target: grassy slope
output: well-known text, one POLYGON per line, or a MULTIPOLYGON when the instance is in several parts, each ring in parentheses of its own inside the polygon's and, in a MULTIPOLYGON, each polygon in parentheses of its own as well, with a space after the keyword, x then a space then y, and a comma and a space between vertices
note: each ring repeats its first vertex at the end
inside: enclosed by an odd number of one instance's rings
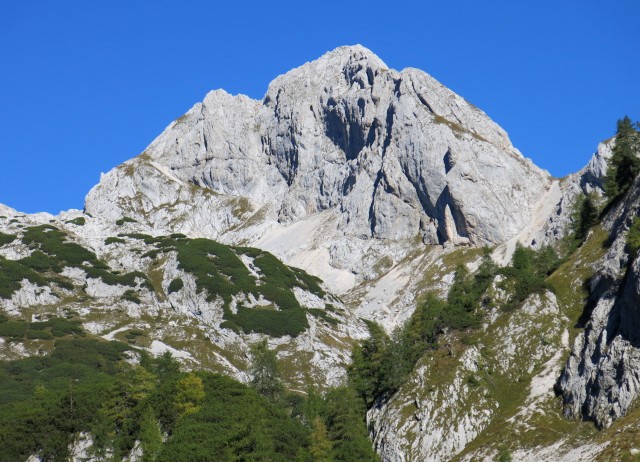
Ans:
MULTIPOLYGON (((555 378, 568 357, 567 334, 569 346, 582 330, 576 323, 582 314, 587 293, 586 283, 594 271, 593 264, 604 254, 607 231, 596 226, 585 243, 572 254, 547 280, 556 294, 559 312, 527 314, 519 312, 501 313, 493 324, 472 334, 453 334, 448 337, 441 348, 425 355, 416 368, 422 375, 418 378, 414 372, 413 380, 402 388, 394 400, 400 419, 393 424, 397 429, 417 419, 433 418, 436 425, 452 425, 466 414, 483 408, 492 414, 491 423, 453 460, 460 460, 466 456, 488 454, 505 446, 512 452, 519 449, 549 446, 560 441, 566 447, 577 447, 587 444, 611 443, 601 460, 606 460, 607 454, 628 454, 634 436, 638 435, 637 422, 640 410, 635 410, 626 417, 615 423, 612 429, 598 432, 591 423, 568 420, 563 417, 561 399, 549 394, 535 401, 535 412, 522 411, 531 403, 530 388, 533 379, 551 367, 549 362, 557 351, 562 351, 561 356, 555 358, 555 378), (444 406, 442 415, 420 416, 415 403, 427 400, 434 402, 436 407, 442 406, 452 385, 466 381, 462 386, 463 393, 458 400, 455 408, 444 406), (477 373, 466 372, 460 362, 469 348, 477 348, 480 353, 477 373), (524 328, 525 334, 512 336, 510 340, 518 352, 505 370, 502 365, 508 332, 524 328)), ((446 256, 434 271, 425 275, 425 286, 433 284, 458 264, 473 261, 479 256, 478 252, 460 250, 446 256)))

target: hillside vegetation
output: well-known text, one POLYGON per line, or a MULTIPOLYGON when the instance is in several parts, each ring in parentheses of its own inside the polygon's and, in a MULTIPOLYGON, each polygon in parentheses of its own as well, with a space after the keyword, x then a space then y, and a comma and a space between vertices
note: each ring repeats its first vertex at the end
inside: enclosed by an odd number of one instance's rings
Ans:
POLYGON ((308 394, 284 394, 268 399, 253 389, 230 378, 204 371, 181 372, 179 365, 168 353, 155 359, 121 342, 108 342, 87 336, 76 324, 59 318, 40 323, 26 323, 2 318, 0 328, 3 334, 11 330, 14 338, 20 329, 48 333, 59 338, 51 354, 0 363, 0 461, 15 462, 36 454, 44 461, 67 461, 71 448, 79 437, 90 443, 83 457, 105 457, 110 460, 120 460, 138 448, 142 450, 144 460, 171 461, 335 461, 376 460, 368 441, 360 406, 356 396, 338 388, 323 397, 310 390, 308 394))

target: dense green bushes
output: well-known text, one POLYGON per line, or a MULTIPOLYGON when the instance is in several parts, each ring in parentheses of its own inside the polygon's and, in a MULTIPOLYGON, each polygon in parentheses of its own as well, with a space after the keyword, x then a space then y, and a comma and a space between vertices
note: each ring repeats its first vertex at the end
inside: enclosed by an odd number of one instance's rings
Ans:
POLYGON ((17 261, 8 260, 1 256, 0 257, 0 297, 8 299, 12 296, 14 292, 20 289, 22 280, 26 279, 35 284, 42 286, 46 285, 47 280, 31 268, 17 261))
POLYGON ((16 235, 7 234, 0 232, 0 247, 1 247, 12 242, 16 239, 16 235))
POLYGON ((429 293, 424 302, 420 304, 409 320, 400 328, 396 329, 390 338, 382 328, 374 324, 369 325, 371 336, 360 345, 355 347, 352 354, 352 364, 349 369, 349 382, 368 408, 375 400, 388 398, 402 385, 420 357, 427 351, 436 347, 439 335, 447 329, 461 330, 478 327, 481 319, 480 307, 490 303, 485 293, 498 269, 486 255, 479 269, 472 278, 463 266, 457 268, 453 284, 445 301, 429 293))
POLYGON ((0 297, 9 298, 20 286, 20 280, 25 279, 42 286, 52 282, 63 288, 71 289, 73 285, 62 277, 46 273, 61 273, 66 266, 83 269, 89 278, 100 278, 104 283, 112 285, 119 284, 134 287, 138 284, 138 278, 145 287, 152 288, 150 281, 143 272, 132 272, 122 275, 112 272, 105 263, 98 259, 95 253, 75 243, 67 242, 65 233, 50 225, 40 225, 26 229, 21 239, 23 243, 33 250, 29 256, 16 261, 10 261, 0 257, 0 277, 0 297))
MULTIPOLYGON (((320 280, 300 270, 288 267, 270 253, 247 247, 231 247, 206 239, 184 239, 183 234, 175 237, 153 237, 144 235, 126 236, 144 240, 148 244, 155 244, 158 250, 145 253, 145 255, 155 257, 155 252, 175 250, 180 268, 194 276, 198 292, 205 292, 209 302, 219 297, 224 301, 224 321, 223 326, 238 331, 263 333, 273 336, 298 335, 309 327, 305 311, 300 305, 291 289, 296 286, 315 293, 320 296, 325 296, 319 285, 320 280), (236 313, 231 312, 230 305, 233 296, 240 293, 251 294, 256 298, 262 297, 272 303, 273 307, 261 308, 249 308, 239 305, 236 313), (253 259, 253 264, 260 275, 259 281, 248 269, 238 255, 245 255, 253 259)), ((173 281, 168 289, 170 293, 181 289, 180 283, 173 281)))
POLYGON ((315 317, 320 319, 330 324, 335 325, 339 325, 339 320, 329 314, 330 309, 325 307, 325 309, 315 308, 307 308, 307 312, 315 317))
POLYGON ((640 248, 640 217, 636 216, 633 220, 632 224, 628 232, 627 237, 626 243, 632 260, 634 259, 637 253, 640 248))
POLYGON ((371 337, 354 348, 348 373, 350 386, 356 391, 366 406, 370 407, 376 400, 389 398, 405 381, 419 359, 429 350, 437 347, 440 335, 449 330, 463 331, 478 328, 487 309, 495 304, 488 289, 496 276, 500 275, 502 279, 501 286, 510 295, 501 308, 507 311, 518 308, 532 293, 539 293, 549 289, 545 278, 559 265, 559 258, 550 246, 537 251, 517 245, 511 264, 504 268, 497 268, 486 254, 479 268, 472 277, 463 265, 458 267, 446 301, 438 298, 432 294, 427 294, 425 301, 419 305, 409 320, 389 337, 382 328, 374 324, 370 325, 371 337))
MULTIPOLYGON (((298 335, 309 327, 306 312, 297 300, 291 288, 299 287, 322 297, 326 295, 320 286, 321 280, 299 269, 288 267, 270 253, 247 247, 231 247, 206 239, 188 239, 181 233, 157 237, 139 233, 131 233, 106 238, 105 244, 124 243, 128 239, 140 240, 153 248, 142 256, 154 258, 162 252, 175 251, 180 268, 194 275, 198 293, 205 293, 208 302, 221 298, 224 303, 224 325, 237 331, 265 333, 273 336, 298 335), (240 305, 235 313, 231 311, 230 304, 233 296, 241 293, 250 294, 257 299, 262 298, 272 303, 270 307, 249 308, 240 305), (251 258, 258 277, 241 261, 242 254, 251 258)), ((64 233, 50 224, 26 228, 21 240, 33 250, 30 256, 17 261, 10 261, 0 257, 0 297, 9 298, 20 287, 20 283, 24 278, 41 286, 52 283, 62 288, 73 289, 72 283, 66 278, 57 275, 67 266, 80 268, 91 278, 99 278, 106 284, 127 286, 132 288, 125 293, 123 299, 139 303, 141 298, 132 290, 140 285, 153 291, 153 286, 147 275, 138 271, 121 274, 114 272, 91 251, 75 243, 68 242, 64 233)), ((178 277, 169 284, 168 293, 178 292, 185 283, 178 277)), ((338 323, 335 318, 316 310, 312 314, 329 323, 338 323)))
POLYGON ((288 335, 295 337, 303 332, 309 327, 305 311, 301 309, 294 309, 279 311, 273 309, 263 308, 249 308, 239 305, 236 314, 225 313, 225 320, 220 326, 239 331, 262 333, 270 336, 277 337, 288 335))
POLYGON ((95 446, 89 449, 97 456, 111 454, 110 459, 119 460, 128 455, 138 440, 144 452, 144 460, 171 461, 249 461, 253 460, 317 462, 376 461, 364 423, 364 410, 353 391, 338 389, 322 397, 312 392, 307 396, 282 394, 270 401, 250 388, 230 378, 206 372, 188 373, 180 372, 178 364, 167 354, 154 360, 143 354, 137 367, 124 362, 125 352, 130 348, 120 343, 80 338, 60 340, 51 354, 12 362, 0 361, 0 462, 24 461, 33 453, 48 461, 66 461, 69 456, 69 446, 79 432, 90 432, 95 446), (325 450, 323 459, 313 456, 323 446, 325 450), (325 430, 324 435, 317 431, 319 421, 325 430))
POLYGON ((23 243, 34 249, 39 249, 49 257, 51 261, 51 268, 55 268, 61 270, 63 266, 82 267, 85 262, 89 265, 96 268, 106 269, 106 265, 98 259, 94 253, 76 243, 66 242, 66 235, 55 227, 48 225, 41 225, 27 228, 22 238, 23 243))
POLYGON ((76 218, 69 220, 68 219, 65 223, 69 224, 73 224, 79 226, 84 226, 86 223, 86 219, 83 217, 76 217, 76 218))
POLYGON ((85 335, 78 321, 73 321, 61 318, 53 318, 49 320, 41 322, 28 322, 20 320, 10 320, 5 317, 0 318, 0 336, 8 340, 41 339, 50 339, 72 335, 85 335))
POLYGON ((129 289, 123 293, 123 294, 121 298, 126 301, 130 301, 136 304, 140 304, 141 300, 135 290, 129 289))
POLYGON ((169 294, 180 291, 183 288, 184 284, 183 280, 180 278, 176 278, 171 281, 168 287, 167 291, 169 294))
POLYGON ((123 217, 115 221, 117 226, 121 226, 125 224, 126 223, 133 223, 137 222, 136 220, 126 216, 123 217))
POLYGON ((195 275, 198 290, 206 290, 210 297, 221 296, 225 302, 224 326, 249 332, 257 332, 275 336, 291 335, 296 336, 309 327, 304 309, 300 305, 291 289, 295 286, 313 292, 320 296, 325 296, 318 283, 319 279, 306 274, 303 270, 289 268, 271 254, 257 249, 240 247, 234 248, 203 239, 182 242, 177 248, 180 267, 195 275), (238 306, 237 313, 232 313, 228 306, 231 296, 240 292, 254 295, 257 299, 261 296, 275 305, 279 309, 251 308, 238 306), (253 258, 253 264, 260 274, 259 282, 250 272, 237 254, 243 254, 253 258))
POLYGON ((546 279, 559 265, 561 261, 552 247, 548 246, 536 251, 530 248, 524 247, 518 244, 514 252, 511 264, 501 270, 501 274, 506 278, 501 287, 509 290, 512 294, 503 307, 506 310, 512 310, 518 308, 532 293, 541 293, 552 288, 547 284, 546 279))

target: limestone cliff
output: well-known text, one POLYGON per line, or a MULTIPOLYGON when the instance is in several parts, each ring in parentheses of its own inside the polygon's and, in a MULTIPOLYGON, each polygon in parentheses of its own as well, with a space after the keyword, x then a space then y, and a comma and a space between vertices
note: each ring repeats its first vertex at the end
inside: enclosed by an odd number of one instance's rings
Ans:
POLYGON ((640 300, 640 262, 635 254, 630 254, 626 241, 629 229, 640 212, 640 182, 636 180, 628 193, 607 215, 603 223, 609 234, 608 249, 595 265, 598 269, 589 282, 589 297, 581 320, 585 328, 584 333, 576 338, 572 351, 558 385, 564 399, 565 413, 568 417, 593 419, 599 426, 608 427, 616 419, 626 414, 637 396, 640 388, 640 347, 638 307, 640 300))
POLYGON ((341 47, 274 80, 262 101, 230 95, 221 90, 214 91, 166 129, 141 155, 108 173, 86 198, 86 212, 115 218, 129 214, 157 227, 202 233, 231 241, 257 239, 243 225, 251 218, 265 222, 260 234, 266 233, 271 225, 292 223, 323 211, 334 210, 338 219, 335 224, 341 234, 362 239, 375 238, 396 240, 418 236, 427 244, 445 243, 498 244, 514 236, 531 220, 532 207, 550 186, 550 176, 527 160, 512 146, 505 132, 479 110, 423 72, 415 69, 391 70, 365 47, 341 47), (207 220, 232 207, 228 199, 247 198, 245 215, 207 220), (200 197, 203 193, 192 194, 194 185, 213 192, 212 197, 200 197), (182 208, 189 207, 189 220, 175 220, 185 214, 182 208))

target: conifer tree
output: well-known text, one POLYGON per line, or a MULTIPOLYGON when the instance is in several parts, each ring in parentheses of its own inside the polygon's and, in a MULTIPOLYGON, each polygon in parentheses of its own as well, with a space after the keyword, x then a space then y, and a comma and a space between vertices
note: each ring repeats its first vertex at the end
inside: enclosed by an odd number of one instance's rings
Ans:
POLYGON ((575 238, 578 242, 578 245, 585 240, 590 229, 594 225, 595 225, 598 219, 598 208, 596 204, 596 201, 592 194, 588 194, 578 201, 578 202, 573 215, 573 233, 575 238))
POLYGON ((281 381, 277 363, 277 357, 275 351, 269 349, 266 339, 251 346, 250 351, 253 360, 250 371, 252 378, 251 384, 260 394, 272 400, 277 400, 282 394, 284 388, 281 381))
POLYGON ((142 462, 155 462, 163 447, 163 440, 160 427, 151 407, 147 407, 142 415, 140 425, 139 439, 143 451, 142 462))
POLYGON ((331 462, 331 456, 332 444, 329 439, 326 425, 320 417, 316 417, 313 421, 312 426, 312 431, 310 435, 310 443, 309 452, 313 462, 331 462))
POLYGON ((614 199, 628 190, 636 176, 640 171, 640 160, 639 156, 640 146, 640 137, 630 118, 627 116, 617 122, 617 131, 615 139, 615 145, 612 151, 612 155, 608 162, 608 168, 605 180, 605 193, 610 199, 614 199))
POLYGON ((176 408, 180 416, 181 416, 199 411, 199 403, 203 401, 205 397, 204 383, 203 383, 202 379, 193 373, 187 373, 182 379, 178 381, 176 389, 175 402, 176 408))

